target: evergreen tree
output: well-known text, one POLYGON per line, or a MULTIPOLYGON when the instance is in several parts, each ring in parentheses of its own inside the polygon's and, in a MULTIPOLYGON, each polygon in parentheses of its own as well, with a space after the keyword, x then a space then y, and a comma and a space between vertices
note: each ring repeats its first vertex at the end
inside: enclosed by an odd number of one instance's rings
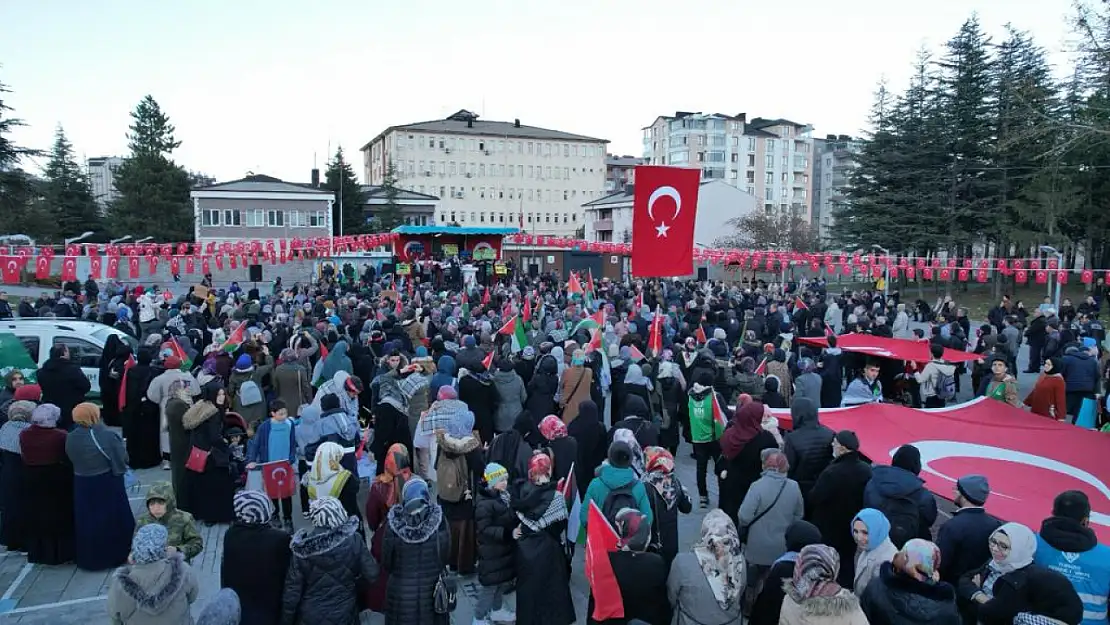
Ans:
POLYGON ((329 163, 325 175, 324 188, 333 192, 336 197, 332 207, 334 236, 369 233, 372 229, 367 223, 365 211, 367 197, 358 181, 350 162, 345 160, 343 149, 339 146, 334 157, 329 163))
POLYGON ((130 235, 138 238, 152 235, 161 241, 187 241, 193 239, 193 217, 190 196, 190 176, 184 169, 171 160, 170 155, 181 143, 174 138, 174 127, 153 98, 148 95, 142 100, 131 114, 133 120, 128 134, 130 154, 115 174, 115 186, 121 197, 109 208, 108 216, 111 229, 115 235, 130 235))
POLYGON ((74 158, 72 146, 65 134, 63 127, 59 125, 56 130, 55 139, 45 171, 46 180, 43 186, 45 204, 51 214, 58 238, 72 237, 87 231, 99 233, 103 230, 100 209, 92 195, 86 175, 74 158))
POLYGON ((397 184, 398 179, 395 165, 391 161, 387 166, 381 187, 385 198, 385 204, 375 207, 375 226, 377 232, 388 232, 404 222, 401 208, 398 202, 400 190, 397 184))
POLYGON ((25 125, 22 120, 10 116, 12 108, 5 103, 3 94, 11 92, 4 83, 0 83, 0 232, 5 233, 23 233, 40 239, 46 232, 32 232, 24 217, 37 193, 33 180, 20 167, 23 160, 41 154, 36 150, 22 147, 15 144, 10 137, 15 128, 25 125))

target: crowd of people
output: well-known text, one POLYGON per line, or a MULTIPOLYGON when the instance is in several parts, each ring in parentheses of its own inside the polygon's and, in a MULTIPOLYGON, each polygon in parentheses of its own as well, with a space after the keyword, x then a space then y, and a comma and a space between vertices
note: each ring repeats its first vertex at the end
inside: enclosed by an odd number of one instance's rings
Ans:
POLYGON ((33 384, 12 370, 0 395, 0 543, 36 562, 99 570, 115 568, 107 603, 113 623, 183 623, 198 592, 190 561, 204 550, 202 525, 231 524, 224 536, 219 594, 206 612, 231 623, 355 623, 363 609, 384 613, 386 624, 447 624, 464 576, 477 575, 474 623, 567 624, 577 621, 570 585, 575 547, 599 510, 619 539, 610 558, 624 616, 594 619, 598 606, 612 604, 611 588, 591 587, 589 622, 668 624, 962 623, 1090 624, 1107 621, 1110 554, 1090 529, 1091 504, 1081 491, 1060 493, 1040 532, 992 518, 982 507, 991 492, 985 477, 967 474, 956 483, 957 514, 935 532, 938 510, 921 477, 921 453, 909 444, 896 451, 890 464, 874 464, 860 453, 860 434, 821 426, 819 408, 892 400, 936 408, 954 400, 967 371, 942 359, 945 346, 984 354, 970 373, 976 393, 1016 405, 1016 344, 1040 340, 1029 365, 1046 371, 1024 403, 1049 418, 1073 417, 1105 377, 1095 298, 1084 312, 1040 308, 1027 321, 1007 301, 972 338, 966 313, 949 301, 910 309, 931 331, 911 330, 907 304, 868 290, 830 295, 823 280, 770 286, 672 280, 623 283, 601 280, 587 298, 573 293, 553 276, 507 278, 492 288, 463 291, 346 272, 268 292, 200 287, 167 298, 155 288, 76 285, 58 297, 19 304, 20 315, 80 316, 113 326, 135 340, 109 339, 99 368, 100 407, 84 401, 83 376, 65 348, 55 348, 33 384), (848 332, 931 340, 934 360, 921 366, 842 352, 835 335, 848 332), (272 498, 250 478, 264 466, 282 461, 297 470, 299 495, 272 498), (170 479, 150 487, 137 520, 127 503, 132 469, 160 467, 170 479), (678 520, 696 506, 705 512, 699 537, 684 550, 678 520), (695 458, 695 483, 686 488, 675 472, 681 453, 695 458), (783 432, 770 408, 790 408, 793 431, 783 432), (809 348, 796 339, 828 336, 828 348, 809 348), (309 526, 294 532, 295 500, 309 526), (647 349, 653 334, 663 349, 647 349))

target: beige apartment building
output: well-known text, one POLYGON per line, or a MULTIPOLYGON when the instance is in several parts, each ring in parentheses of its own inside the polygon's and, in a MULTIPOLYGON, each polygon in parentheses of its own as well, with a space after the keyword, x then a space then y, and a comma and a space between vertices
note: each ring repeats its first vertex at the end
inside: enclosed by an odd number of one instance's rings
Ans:
POLYGON ((435 223, 474 226, 518 227, 531 234, 572 235, 584 225, 582 204, 606 195, 606 140, 521 124, 519 119, 509 122, 481 120, 471 111, 461 110, 444 119, 389 127, 362 147, 365 183, 381 186, 391 163, 401 189, 436 196, 440 199, 435 211, 435 223))
POLYGON ((696 167, 702 171, 702 181, 719 179, 752 195, 765 212, 788 211, 808 221, 812 220, 813 170, 813 150, 812 127, 783 119, 747 118, 746 114, 731 115, 680 111, 671 116, 661 116, 643 130, 643 154, 646 164, 696 167))

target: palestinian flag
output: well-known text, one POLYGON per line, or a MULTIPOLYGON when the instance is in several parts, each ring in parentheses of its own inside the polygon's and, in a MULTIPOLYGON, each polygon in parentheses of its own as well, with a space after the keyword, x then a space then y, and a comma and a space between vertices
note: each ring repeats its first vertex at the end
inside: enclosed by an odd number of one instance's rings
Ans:
POLYGON ((494 351, 490 351, 482 361, 482 364, 486 371, 491 371, 493 367, 494 351))
POLYGON ((566 286, 568 295, 572 297, 581 297, 584 295, 584 291, 577 274, 572 271, 566 286))
POLYGON ((167 342, 168 346, 176 357, 180 360, 181 364, 180 369, 186 371, 191 371, 193 362, 176 337, 171 337, 170 341, 167 342))
POLYGON ((659 357, 663 349, 663 316, 657 307, 656 313, 651 322, 648 338, 648 349, 655 357, 659 357))
POLYGON ((795 309, 809 310, 809 308, 801 297, 795 297, 795 309))
POLYGON ((643 353, 634 345, 630 345, 629 348, 630 355, 630 359, 634 362, 638 362, 643 361, 645 357, 643 353))
POLYGON ((21 370, 27 383, 32 383, 36 380, 37 364, 32 358, 18 337, 10 333, 0 333, 0 374, 5 376, 15 369, 21 370))
POLYGON ((767 370, 767 365, 769 358, 766 355, 753 372, 757 375, 765 375, 767 370))
POLYGON ((461 310, 462 320, 466 320, 470 318, 467 291, 464 289, 461 295, 461 305, 460 303, 461 310))
POLYGON ((235 352, 244 341, 247 322, 243 321, 231 333, 220 349, 225 352, 230 353, 235 352))
POLYGON ((585 305, 588 310, 593 308, 596 295, 595 285, 592 276, 592 269, 587 274, 587 281, 585 289, 584 298, 585 305))
POLYGON ((703 327, 699 324, 694 333, 694 336, 698 344, 706 344, 708 341, 706 334, 703 327))
POLYGON ((824 324, 825 328, 825 333, 826 337, 836 336, 835 331, 827 322, 824 324))
POLYGON ((581 503, 575 473, 575 463, 572 462, 568 475, 560 481, 558 490, 563 495, 569 512, 565 536, 568 544, 581 544, 585 539, 581 522, 581 503))
POLYGON ((575 325, 570 333, 570 337, 576 334, 581 330, 591 331, 595 329, 600 329, 604 327, 605 319, 604 311, 600 310, 582 320, 581 320, 575 325))
POLYGON ((727 426, 728 419, 723 408, 718 400, 718 396, 716 392, 712 392, 712 415, 714 423, 720 427, 722 433, 727 426))
POLYGON ((528 341, 524 323, 519 316, 515 316, 499 329, 498 334, 511 337, 511 349, 514 354, 520 352, 524 347, 528 345, 528 341))
POLYGON ((592 330, 591 338, 584 348, 587 353, 596 350, 600 354, 601 360, 600 380, 603 390, 607 389, 611 383, 611 367, 608 355, 608 351, 602 328, 599 327, 592 330))
POLYGON ((623 619, 624 613, 622 594, 608 554, 618 550, 619 537, 595 502, 591 500, 589 504, 587 530, 585 561, 585 574, 595 603, 592 618, 596 621, 604 621, 610 619, 623 619))

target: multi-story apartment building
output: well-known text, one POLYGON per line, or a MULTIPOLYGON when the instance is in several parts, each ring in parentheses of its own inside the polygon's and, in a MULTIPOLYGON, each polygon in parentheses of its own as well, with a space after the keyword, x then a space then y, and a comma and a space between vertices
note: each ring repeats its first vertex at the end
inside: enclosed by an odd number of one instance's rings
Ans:
POLYGON ((814 168, 813 221, 818 224, 818 233, 822 243, 831 243, 831 232, 837 211, 846 203, 850 172, 857 164, 854 157, 861 147, 861 141, 846 135, 827 135, 825 139, 814 140, 814 168))
POLYGON ((626 185, 634 184, 634 171, 636 166, 645 164, 645 159, 631 156, 624 156, 606 155, 606 177, 605 192, 612 193, 624 189, 626 185))
POLYGON ((747 118, 746 114, 730 115, 716 113, 706 114, 679 111, 673 116, 661 116, 643 130, 643 154, 647 164, 695 167, 701 170, 703 180, 720 179, 747 192, 758 199, 765 212, 788 211, 807 220, 811 220, 813 173, 811 126, 782 119, 747 118))
POLYGON ((287 182, 266 175, 251 175, 241 179, 193 189, 190 193, 194 208, 194 237, 197 242, 263 239, 281 239, 326 237, 332 234, 332 207, 335 198, 332 192, 311 186, 287 182))
POLYGON ((108 205, 117 198, 118 194, 114 186, 114 178, 116 170, 123 164, 124 159, 119 157, 96 157, 87 159, 86 170, 92 194, 102 213, 106 211, 108 205))
POLYGON ((441 198, 436 209, 436 222, 473 226, 485 224, 521 227, 532 234, 572 235, 583 226, 582 204, 605 195, 606 140, 521 124, 519 119, 509 122, 479 120, 473 112, 461 110, 444 119, 389 127, 362 148, 365 182, 371 185, 382 185, 391 166, 400 188, 441 198))

